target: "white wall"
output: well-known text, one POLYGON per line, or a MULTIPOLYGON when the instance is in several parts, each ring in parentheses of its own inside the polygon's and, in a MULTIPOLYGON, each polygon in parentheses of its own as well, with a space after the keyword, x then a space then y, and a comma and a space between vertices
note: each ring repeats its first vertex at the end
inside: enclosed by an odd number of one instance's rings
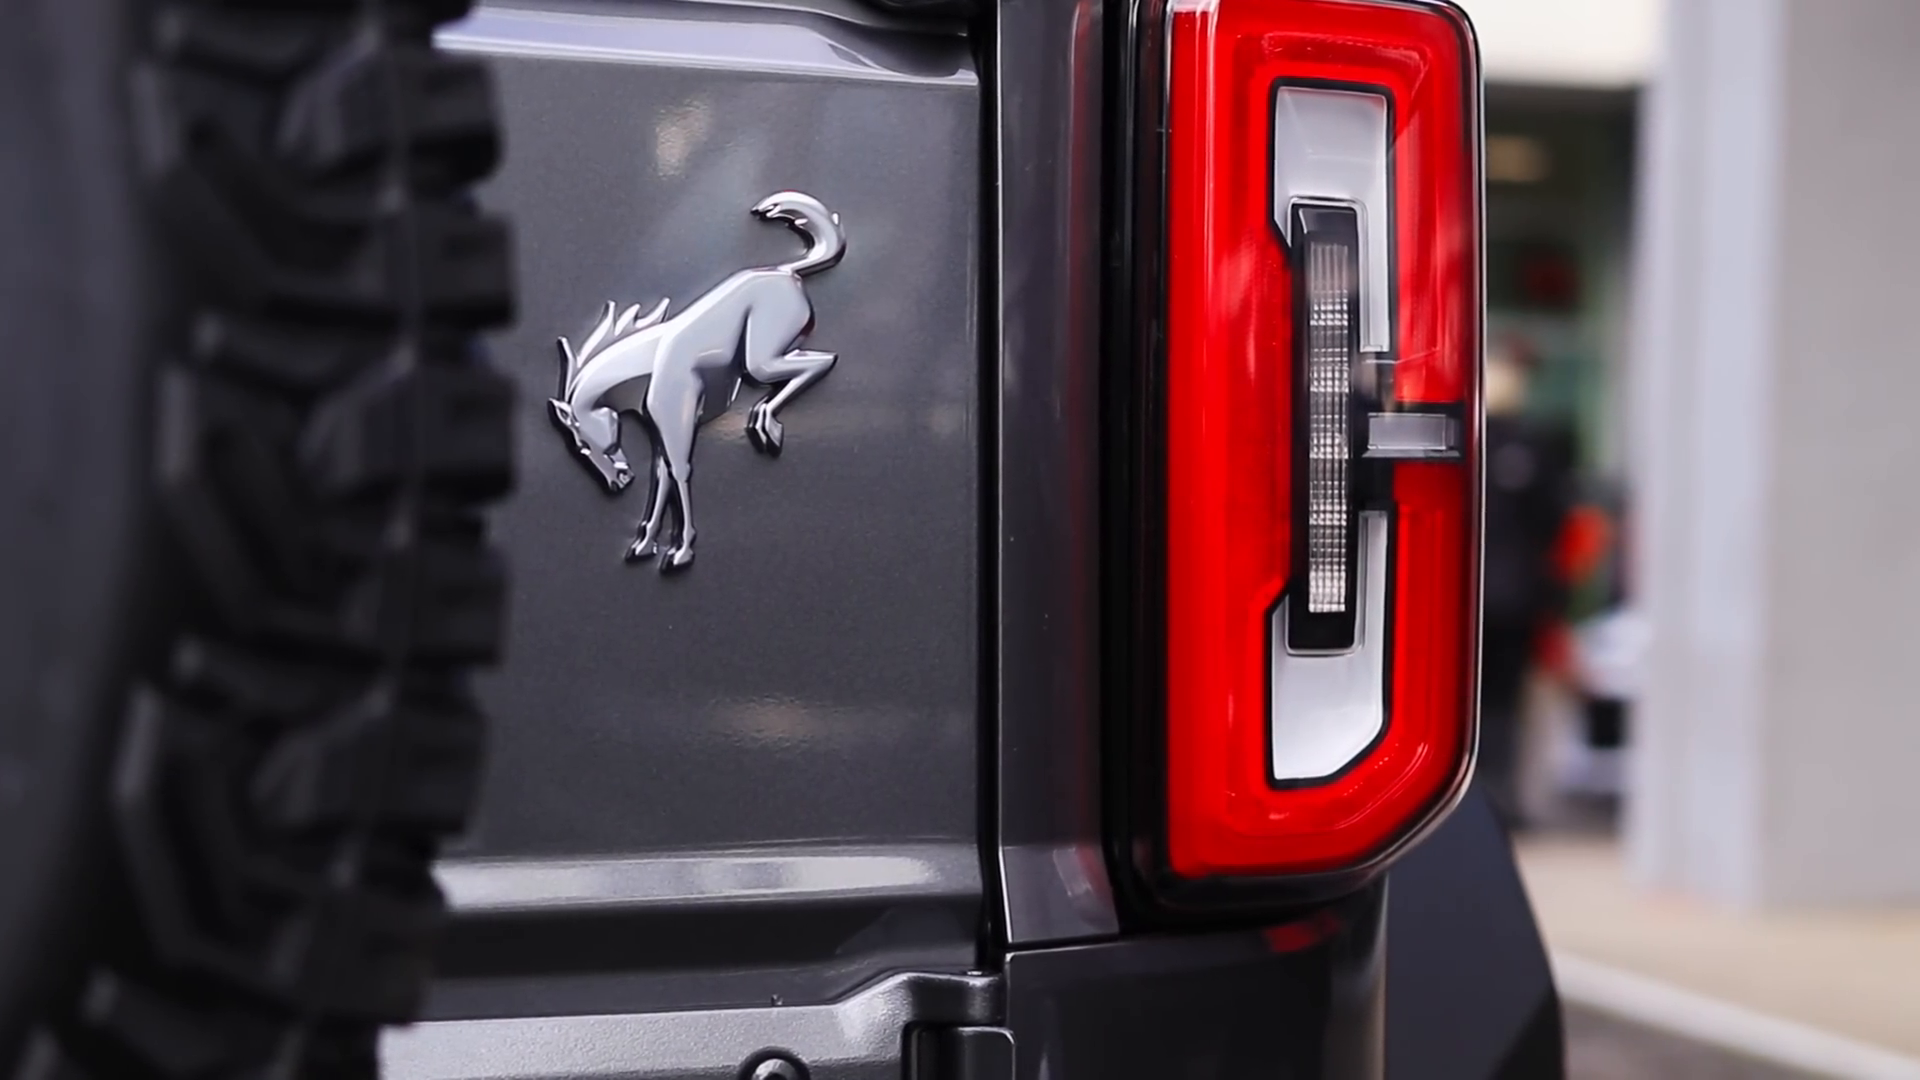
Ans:
POLYGON ((1920 621, 1920 355, 1904 323, 1920 305, 1920 211, 1911 182, 1920 167, 1920 4, 1909 0, 1673 0, 1667 44, 1675 61, 1654 80, 1648 99, 1632 381, 1639 586, 1653 628, 1646 696, 1634 717, 1635 762, 1627 832, 1631 859, 1643 881, 1747 908, 1920 900, 1920 621))
POLYGON ((1470 16, 1479 32, 1486 78, 1493 82, 1627 89, 1643 82, 1654 66, 1665 0, 1457 0, 1470 16))

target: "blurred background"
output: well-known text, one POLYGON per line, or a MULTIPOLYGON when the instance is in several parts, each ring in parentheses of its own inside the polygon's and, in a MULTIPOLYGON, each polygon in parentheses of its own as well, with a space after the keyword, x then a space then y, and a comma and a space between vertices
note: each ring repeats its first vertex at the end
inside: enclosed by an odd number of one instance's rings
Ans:
POLYGON ((1507 814, 1568 1003, 1574 1076, 1920 1076, 1920 617, 1920 365, 1892 318, 1920 306, 1920 0, 1462 0, 1480 31, 1487 82, 1488 354, 1488 548, 1482 784, 1507 814))

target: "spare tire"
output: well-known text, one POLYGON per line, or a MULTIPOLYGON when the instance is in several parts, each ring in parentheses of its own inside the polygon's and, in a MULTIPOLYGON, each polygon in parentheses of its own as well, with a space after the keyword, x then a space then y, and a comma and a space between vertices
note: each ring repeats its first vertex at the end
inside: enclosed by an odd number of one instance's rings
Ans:
POLYGON ((506 587, 481 513, 510 483, 510 385, 481 360, 476 335, 510 316, 510 253, 504 227, 473 209, 470 187, 494 166, 499 143, 487 70, 432 48, 433 27, 463 12, 456 0, 14 0, 0 38, 0 877, 0 1075, 21 1080, 372 1076, 379 1028, 415 1013, 444 905, 429 870, 440 840, 461 827, 475 796, 483 725, 467 680, 497 653, 506 587))

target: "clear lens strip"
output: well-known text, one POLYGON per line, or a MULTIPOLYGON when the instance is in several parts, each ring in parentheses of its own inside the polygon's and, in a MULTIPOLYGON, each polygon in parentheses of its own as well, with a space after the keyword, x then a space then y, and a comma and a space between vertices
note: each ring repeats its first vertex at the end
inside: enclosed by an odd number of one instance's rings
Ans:
POLYGON ((1348 244, 1309 235, 1306 239, 1308 445, 1308 611, 1315 613, 1345 612, 1349 607, 1352 509, 1350 477, 1352 464, 1351 433, 1354 309, 1356 251, 1348 244))

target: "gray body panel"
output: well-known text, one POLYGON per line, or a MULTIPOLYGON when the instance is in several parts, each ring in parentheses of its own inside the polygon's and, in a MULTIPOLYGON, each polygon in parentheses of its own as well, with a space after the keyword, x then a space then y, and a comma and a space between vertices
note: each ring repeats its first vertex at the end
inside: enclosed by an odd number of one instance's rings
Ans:
POLYGON ((1112 935, 1118 928, 1102 847, 1099 711, 1099 396, 1101 245, 1103 8, 1100 0, 1008 0, 1001 4, 996 120, 1001 234, 998 299, 998 485, 996 505, 998 832, 1004 923, 1010 942, 1024 944, 1112 935))
MULTIPOLYGON (((485 7, 442 39, 449 47, 493 55, 510 154, 483 199, 516 217, 522 301, 517 328, 492 342, 500 364, 520 381, 519 488, 496 528, 516 559, 508 667, 482 687, 496 725, 478 825, 441 873, 458 913, 433 1015, 460 1016, 826 1001, 899 967, 960 971, 974 963, 981 885, 978 839, 978 383, 979 87, 964 40, 824 14, 769 6, 635 1, 540 10, 485 7), (543 408, 560 375, 556 336, 581 338, 607 301, 682 309, 733 272, 797 258, 800 239, 747 213, 765 195, 804 190, 839 212, 849 239, 844 262, 805 280, 817 320, 807 345, 839 353, 837 367, 783 413, 787 446, 777 459, 753 452, 743 430, 753 388, 698 433, 699 562, 672 577, 621 559, 646 506, 645 480, 614 498, 576 460, 543 408)), ((644 468, 646 439, 625 436, 644 468)))

